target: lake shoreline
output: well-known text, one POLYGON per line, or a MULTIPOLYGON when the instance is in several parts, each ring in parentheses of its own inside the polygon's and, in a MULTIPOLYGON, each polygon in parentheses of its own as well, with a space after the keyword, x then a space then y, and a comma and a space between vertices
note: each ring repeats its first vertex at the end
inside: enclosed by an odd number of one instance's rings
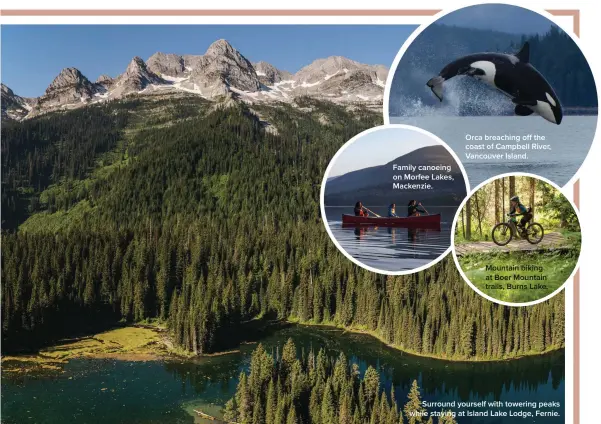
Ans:
POLYGON ((72 359, 109 359, 123 361, 140 362, 174 360, 189 360, 195 356, 176 347, 172 341, 167 329, 158 325, 150 325, 145 322, 133 325, 117 327, 100 333, 86 336, 65 339, 34 352, 12 354, 2 354, 1 361, 3 371, 7 371, 13 375, 35 372, 62 371, 62 367, 72 359))
MULTIPOLYGON (((196 355, 175 347, 168 332, 160 326, 141 323, 111 330, 95 335, 66 340, 66 343, 59 343, 45 348, 35 353, 3 355, 1 359, 3 370, 15 375, 16 374, 45 371, 61 371, 63 365, 72 359, 105 359, 136 362, 161 361, 187 361, 192 362, 205 358, 210 358, 240 353, 240 348, 226 350, 196 355), (120 331, 125 332, 127 338, 138 339, 132 346, 117 346, 120 335, 115 333, 120 331)), ((486 358, 450 358, 416 352, 387 342, 373 331, 365 329, 345 327, 332 322, 321 323, 305 322, 294 319, 265 322, 265 326, 276 325, 292 325, 306 327, 332 328, 343 333, 361 334, 369 336, 385 346, 402 354, 452 363, 485 363, 506 362, 531 357, 543 356, 564 349, 564 347, 549 349, 543 352, 531 353, 516 356, 492 359, 486 358)), ((241 341, 239 345, 259 344, 262 340, 252 341, 241 341)))
MULTIPOLYGON (((210 358, 137 362, 117 360, 84 358, 70 360, 63 368, 64 372, 18 375, 5 374, 3 399, 7 408, 2 411, 8 422, 45 422, 52 424, 77 421, 91 412, 107 421, 123 424, 138 422, 158 424, 192 423, 192 418, 201 423, 193 409, 219 417, 228 399, 234 397, 242 371, 248 373, 255 346, 242 345, 240 353, 210 358)), ((530 400, 542 399, 561 402, 564 396, 565 366, 565 354, 563 350, 542 356, 494 363, 452 363, 406 355, 385 346, 377 339, 331 327, 292 324, 280 321, 271 321, 271 330, 258 339, 268 354, 281 355, 282 347, 290 337, 295 341, 297 357, 307 358, 311 350, 315 354, 323 348, 326 358, 338 358, 341 352, 364 373, 369 366, 380 371, 380 383, 388 389, 393 384, 397 400, 404 401, 414 379, 421 381, 425 401, 448 401, 452 400, 479 401, 483 399, 530 400)), ((462 421, 462 424, 484 424, 479 419, 462 421)), ((497 424, 514 424, 513 420, 502 420, 497 424)))
POLYGON ((363 329, 346 327, 338 325, 334 323, 309 323, 301 321, 287 320, 285 322, 292 324, 310 327, 328 327, 355 334, 360 334, 367 335, 377 340, 387 347, 408 355, 424 358, 432 359, 440 361, 456 363, 484 363, 507 362, 525 358, 542 356, 565 349, 565 347, 558 347, 546 350, 544 352, 528 353, 521 355, 494 359, 480 358, 467 359, 455 358, 450 358, 415 352, 405 348, 393 344, 389 344, 373 331, 363 329))

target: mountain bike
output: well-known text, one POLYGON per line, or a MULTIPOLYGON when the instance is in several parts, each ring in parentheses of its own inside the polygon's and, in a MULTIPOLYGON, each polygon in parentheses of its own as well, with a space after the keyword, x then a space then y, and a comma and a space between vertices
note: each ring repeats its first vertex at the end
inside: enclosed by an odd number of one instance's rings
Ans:
POLYGON ((521 230, 508 213, 509 218, 507 222, 496 224, 492 231, 492 238, 495 244, 499 246, 505 246, 514 238, 525 238, 530 244, 537 244, 541 242, 544 236, 544 229, 541 224, 534 222, 528 222, 521 230))

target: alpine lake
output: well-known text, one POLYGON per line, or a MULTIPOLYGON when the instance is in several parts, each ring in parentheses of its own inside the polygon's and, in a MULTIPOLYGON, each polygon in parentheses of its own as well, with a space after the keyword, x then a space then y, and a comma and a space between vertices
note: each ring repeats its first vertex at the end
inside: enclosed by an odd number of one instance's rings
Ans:
MULTIPOLYGON (((149 360, 135 360, 104 358, 77 358, 66 361, 58 372, 12 373, 4 372, 2 380, 2 422, 7 424, 40 423, 47 424, 88 423, 163 423, 205 423, 214 422, 199 417, 195 410, 219 417, 226 401, 234 395, 240 372, 248 369, 251 355, 257 344, 252 341, 226 354, 188 359, 174 357, 149 360)), ((560 417, 525 420, 520 416, 488 417, 457 417, 460 424, 500 424, 529 422, 564 423, 565 353, 561 350, 543 355, 493 362, 454 362, 411 355, 389 347, 370 335, 354 333, 331 327, 280 324, 261 335, 259 340, 269 352, 278 353, 289 337, 294 340, 299 355, 324 348, 330 357, 336 357, 342 352, 363 371, 370 365, 379 370, 381 385, 389 391, 394 384, 398 403, 404 404, 412 381, 418 380, 423 401, 504 401, 557 402, 561 404, 560 417)))

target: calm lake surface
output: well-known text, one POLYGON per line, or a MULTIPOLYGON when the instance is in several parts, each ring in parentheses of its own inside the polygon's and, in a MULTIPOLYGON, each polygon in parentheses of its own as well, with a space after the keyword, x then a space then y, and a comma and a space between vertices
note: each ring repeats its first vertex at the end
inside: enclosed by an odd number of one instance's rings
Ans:
MULTIPOLYGON (((428 207, 427 210, 432 214, 441 214, 441 228, 411 228, 364 226, 342 226, 342 214, 353 214, 353 206, 334 207, 325 207, 328 224, 334 236, 341 246, 352 256, 366 265, 385 271, 396 271, 411 270, 430 263, 444 253, 450 245, 451 239, 451 227, 457 208, 456 206, 441 208, 428 207)), ((387 206, 374 207, 370 206, 371 211, 383 216, 387 216, 387 206)), ((397 206, 397 213, 402 215, 405 209, 397 206)))
MULTIPOLYGON (((499 174, 511 172, 526 172, 536 174, 547 178, 561 186, 565 185, 579 169, 587 155, 594 137, 598 116, 565 116, 560 125, 551 124, 538 116, 521 117, 511 116, 480 116, 472 117, 436 115, 430 116, 391 117, 391 123, 398 123, 412 125, 428 130, 442 139, 455 151, 465 168, 471 187, 499 174), (492 135, 501 136, 506 134, 522 136, 530 133, 544 136, 546 140, 537 143, 551 145, 551 150, 515 150, 516 153, 528 153, 528 158, 524 160, 467 160, 465 144, 486 144, 486 141, 466 141, 466 134, 477 136, 492 135)), ((503 153, 507 151, 497 150, 495 151, 478 151, 474 153, 503 153)), ((516 142, 505 141, 499 143, 508 144, 516 142)), ((520 144, 529 143, 521 140, 520 144)))
MULTIPOLYGON (((52 376, 31 375, 18 377, 4 375, 2 381, 2 423, 45 423, 49 424, 90 423, 196 423, 205 422, 193 416, 193 408, 215 414, 235 392, 239 372, 248 368, 253 345, 243 345, 239 353, 184 362, 134 362, 94 359, 71 360, 65 367, 65 373, 52 376)), ((411 383, 414 379, 418 380, 424 401, 445 400, 557 401, 562 404, 561 417, 527 421, 530 422, 563 423, 565 357, 563 351, 511 361, 480 363, 450 362, 412 356, 390 348, 370 336, 345 332, 334 328, 291 325, 277 328, 260 340, 269 351, 280 350, 287 339, 292 337, 300 353, 324 347, 330 356, 337 356, 341 351, 364 371, 370 364, 380 371, 382 385, 389 389, 394 383, 398 401, 404 403, 411 383)), ((460 418, 459 424, 502 424, 526 422, 523 418, 460 418)))

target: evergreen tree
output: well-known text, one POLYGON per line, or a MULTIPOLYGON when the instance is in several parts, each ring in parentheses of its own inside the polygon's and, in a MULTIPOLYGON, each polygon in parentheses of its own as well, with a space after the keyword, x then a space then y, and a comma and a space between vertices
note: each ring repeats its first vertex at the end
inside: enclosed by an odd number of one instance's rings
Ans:
MULTIPOLYGON (((295 358, 290 377, 292 381, 301 380, 305 382, 299 394, 294 396, 294 384, 281 384, 276 371, 283 369, 284 355, 280 358, 274 358, 267 354, 272 360, 262 363, 252 360, 249 372, 242 375, 235 396, 227 402, 224 412, 224 419, 239 422, 268 423, 355 424, 403 424, 404 420, 396 402, 394 388, 388 393, 381 389, 379 382, 380 378, 376 370, 370 367, 361 379, 356 364, 349 364, 344 356, 339 356, 335 362, 330 358, 324 359, 323 378, 309 378, 310 367, 309 361, 295 358), (250 417, 247 409, 241 408, 249 392, 251 376, 261 372, 264 363, 269 363, 272 370, 266 396, 261 393, 250 393, 254 400, 250 417), (339 390, 335 388, 334 380, 338 381, 339 390), (295 400, 306 399, 297 403, 295 400), (340 370, 343 365, 346 371, 340 370)), ((433 418, 427 419, 426 409, 422 407, 419 390, 415 380, 408 395, 405 411, 409 423, 431 423, 433 418)), ((261 357, 266 353, 259 345, 253 353, 252 357, 261 357)), ((454 420, 451 416, 439 419, 439 423, 455 424, 454 420)), ((296 352, 294 342, 287 340, 288 352, 296 352)), ((326 358, 322 348, 316 357, 326 358)), ((288 356, 287 361, 293 359, 288 356)))
POLYGON ((410 424, 422 423, 425 422, 426 418, 425 414, 426 412, 425 408, 423 408, 419 391, 419 388, 416 380, 414 380, 411 387, 410 391, 408 395, 408 400, 404 407, 404 414, 407 419, 407 423, 410 424))
POLYGON ((334 402, 334 397, 332 388, 330 383, 326 381, 325 387, 324 394, 321 406, 321 422, 325 424, 326 423, 334 423, 336 420, 336 406, 334 402))
MULTIPOLYGON (((564 294, 517 312, 483 299, 466 286, 449 258, 415 275, 381 278, 346 261, 330 241, 319 217, 319 188, 328 157, 332 157, 343 141, 379 123, 382 117, 358 106, 353 112, 339 105, 305 98, 295 99, 303 110, 288 106, 253 105, 253 112, 242 104, 226 109, 215 109, 204 99, 126 99, 5 124, 2 129, 2 345, 4 352, 35 348, 89 329, 152 319, 165 320, 176 345, 199 355, 228 348, 237 342, 245 322, 263 316, 275 316, 370 330, 383 340, 408 351, 449 359, 504 359, 561 348, 565 345, 564 294), (167 125, 149 125, 149 120, 183 108, 190 111, 161 117, 167 125), (279 133, 265 131, 255 112, 269 120, 279 133), (319 122, 326 115, 330 125, 319 122)), ((330 364, 314 356, 307 382, 295 378, 295 399, 309 383, 308 398, 317 382, 325 382, 330 364)), ((248 380, 251 406, 256 392, 268 390, 270 365, 267 361, 259 372, 248 380)), ((283 385, 288 384, 296 353, 284 348, 283 385)), ((337 403, 342 374, 337 373, 332 383, 337 403)), ((360 419, 368 419, 372 411, 360 406, 360 419)), ((362 392, 374 399, 374 389, 362 392)), ((353 396, 361 396, 358 386, 353 396)))

